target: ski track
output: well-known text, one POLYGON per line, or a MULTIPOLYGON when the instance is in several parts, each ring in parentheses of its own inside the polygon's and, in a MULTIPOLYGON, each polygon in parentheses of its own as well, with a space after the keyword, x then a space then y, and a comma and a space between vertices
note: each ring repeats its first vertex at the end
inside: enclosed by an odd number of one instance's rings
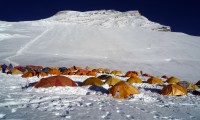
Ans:
POLYGON ((15 65, 17 65, 19 64, 15 62, 10 59, 18 56, 22 54, 24 50, 25 52, 26 48, 30 47, 33 43, 39 39, 51 30, 53 27, 51 28, 47 27, 47 29, 36 37, 33 39, 29 41, 31 42, 29 42, 18 50, 15 55, 7 57, 6 59, 5 57, 5 61, 8 61, 6 62, 11 63, 15 65))

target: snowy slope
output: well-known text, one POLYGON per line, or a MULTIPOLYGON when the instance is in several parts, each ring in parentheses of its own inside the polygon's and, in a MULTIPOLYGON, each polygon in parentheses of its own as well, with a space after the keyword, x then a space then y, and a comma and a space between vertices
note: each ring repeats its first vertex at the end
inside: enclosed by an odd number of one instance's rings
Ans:
POLYGON ((160 24, 152 22, 143 16, 140 15, 138 11, 121 12, 115 11, 103 11, 78 12, 74 11, 64 11, 60 12, 54 16, 43 20, 35 21, 11 23, 7 22, 1 22, 0 44, 2 45, 0 49, 1 53, 0 55, 1 63, 5 62, 9 63, 9 62, 22 65, 33 64, 47 66, 65 66, 69 67, 75 65, 83 67, 90 66, 95 68, 104 67, 112 69, 119 69, 125 72, 129 70, 142 70, 145 72, 158 76, 165 74, 172 76, 176 76, 184 80, 197 81, 200 77, 198 73, 200 69, 200 49, 200 38, 198 37, 190 36, 182 33, 168 32, 161 32, 157 30, 151 30, 157 28, 162 28, 160 24))
MULTIPOLYGON (((111 10, 103 10, 101 11, 78 12, 76 11, 63 11, 49 18, 36 21, 18 22, 8 22, 0 21, 0 64, 7 63, 11 63, 24 66, 29 64, 47 66, 63 66, 70 67, 75 65, 83 67, 90 66, 94 68, 104 67, 113 70, 118 69, 124 72, 131 70, 143 70, 144 73, 148 73, 159 77, 165 74, 169 76, 174 76, 194 83, 200 79, 200 38, 198 37, 187 35, 183 33, 169 32, 170 27, 151 22, 137 11, 120 12, 111 10)), ((108 85, 104 85, 99 91, 91 86, 83 87, 62 87, 42 88, 38 89, 31 87, 26 87, 27 84, 35 82, 41 79, 36 77, 30 78, 22 78, 21 75, 9 75, 0 73, 0 119, 20 119, 24 120, 31 119, 52 120, 71 119, 76 120, 81 119, 85 120, 104 119, 117 119, 121 120, 140 119, 145 119, 152 120, 157 119, 186 120, 190 119, 199 120, 200 100, 199 96, 192 95, 189 91, 188 95, 176 97, 163 96, 158 93, 164 87, 160 85, 151 85, 146 83, 138 84, 133 84, 140 92, 140 94, 131 96, 126 100, 116 100, 107 94, 108 85)), ((82 82, 89 76, 67 76, 76 82, 82 82)), ((147 78, 139 76, 144 82, 147 78)), ((121 80, 126 80, 126 77, 122 77, 121 80)))

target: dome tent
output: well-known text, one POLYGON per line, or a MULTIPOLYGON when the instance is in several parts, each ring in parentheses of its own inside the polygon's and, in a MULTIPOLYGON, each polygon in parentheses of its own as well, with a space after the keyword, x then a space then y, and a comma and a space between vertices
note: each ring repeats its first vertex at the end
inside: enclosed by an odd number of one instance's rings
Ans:
POLYGON ((130 84, 137 83, 142 83, 142 80, 140 78, 136 77, 132 77, 128 79, 127 78, 127 82, 130 84))
POLYGON ((115 77, 111 76, 107 78, 105 82, 107 84, 110 86, 112 86, 121 81, 121 80, 115 77))
POLYGON ((87 78, 82 84, 82 86, 91 85, 98 86, 102 86, 103 85, 103 81, 102 83, 101 79, 94 77, 89 77, 91 78, 87 78))
POLYGON ((128 98, 130 95, 135 94, 139 94, 139 92, 136 88, 132 86, 128 83, 124 81, 121 81, 119 82, 113 86, 109 89, 109 93, 113 95, 112 96, 115 98, 122 99, 128 98))
POLYGON ((33 86, 36 88, 42 87, 43 88, 55 86, 77 86, 75 82, 69 78, 64 76, 50 76, 52 77, 43 78, 33 86))
POLYGON ((170 84, 164 87, 163 88, 161 92, 162 95, 175 96, 182 95, 186 95, 187 93, 187 89, 182 86, 175 84, 170 84))

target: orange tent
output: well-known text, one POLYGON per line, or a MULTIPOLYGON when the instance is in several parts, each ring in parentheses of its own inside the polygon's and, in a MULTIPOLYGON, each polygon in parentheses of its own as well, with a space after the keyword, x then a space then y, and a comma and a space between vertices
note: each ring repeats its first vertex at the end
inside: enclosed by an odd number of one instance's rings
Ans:
POLYGON ((68 69, 69 70, 65 70, 64 72, 61 73, 64 75, 74 75, 74 72, 68 69))
POLYGON ((36 76, 36 72, 33 70, 31 70, 26 73, 22 75, 23 78, 36 76))
POLYGON ((75 82, 69 78, 64 76, 50 76, 52 77, 43 78, 37 83, 33 86, 36 88, 42 87, 43 88, 55 86, 77 86, 75 82))
POLYGON ((87 70, 83 70, 82 69, 78 70, 75 74, 76 75, 86 75, 87 74, 87 70))
POLYGON ((137 77, 138 76, 138 72, 134 71, 128 71, 125 75, 125 77, 137 77))
POLYGON ((43 77, 45 76, 48 76, 48 74, 42 71, 38 74, 43 77))
POLYGON ((147 83, 152 84, 164 84, 164 83, 161 79, 154 77, 152 77, 148 79, 147 82, 147 83))
POLYGON ((90 71, 86 74, 89 76, 97 76, 96 73, 97 72, 91 71, 90 71))
POLYGON ((55 68, 51 68, 48 73, 49 74, 56 75, 60 75, 60 73, 59 69, 55 68))
POLYGON ((123 98, 128 98, 130 95, 135 94, 139 94, 139 92, 136 88, 132 86, 128 83, 123 81, 121 81, 119 82, 112 87, 111 88, 110 90, 109 88, 109 93, 111 93, 114 98, 125 99, 123 98))

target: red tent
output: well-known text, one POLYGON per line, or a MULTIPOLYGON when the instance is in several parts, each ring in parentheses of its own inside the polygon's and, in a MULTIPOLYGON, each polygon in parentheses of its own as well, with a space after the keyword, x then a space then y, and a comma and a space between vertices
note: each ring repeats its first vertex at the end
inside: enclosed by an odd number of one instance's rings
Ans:
POLYGON ((75 82, 69 78, 64 76, 53 76, 46 78, 42 78, 39 82, 34 85, 35 88, 43 87, 43 88, 55 86, 77 86, 75 82))

